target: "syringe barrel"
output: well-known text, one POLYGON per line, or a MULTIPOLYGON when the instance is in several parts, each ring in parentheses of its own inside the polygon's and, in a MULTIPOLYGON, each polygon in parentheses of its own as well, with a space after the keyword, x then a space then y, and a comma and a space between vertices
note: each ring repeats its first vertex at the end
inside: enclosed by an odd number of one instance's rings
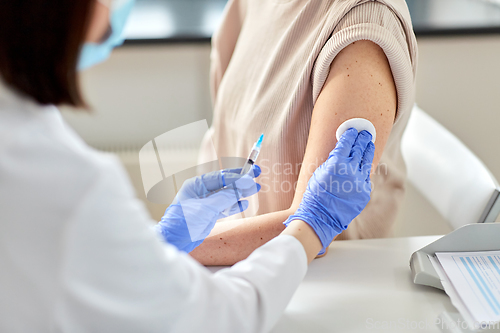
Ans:
POLYGON ((260 149, 255 149, 255 147, 253 148, 247 160, 244 165, 240 174, 246 174, 250 171, 252 166, 255 162, 260 152, 260 149))
POLYGON ((248 158, 248 160, 251 160, 254 164, 260 152, 260 149, 253 149, 250 154, 248 158))
POLYGON ((249 160, 247 160, 245 164, 242 169, 242 170, 240 174, 242 175, 246 174, 251 170, 252 166, 254 163, 253 161, 249 160))

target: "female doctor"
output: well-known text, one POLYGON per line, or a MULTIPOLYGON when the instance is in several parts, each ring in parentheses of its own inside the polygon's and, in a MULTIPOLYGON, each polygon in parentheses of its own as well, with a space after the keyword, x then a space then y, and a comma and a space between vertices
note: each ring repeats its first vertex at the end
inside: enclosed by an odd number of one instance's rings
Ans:
POLYGON ((0 332, 267 332, 277 320, 306 272, 308 262, 358 215, 370 199, 370 168, 374 150, 369 132, 346 131, 326 162, 314 172, 299 209, 284 222, 288 226, 283 233, 257 250, 247 259, 213 275, 186 254, 204 240, 218 218, 232 214, 247 204, 239 198, 255 194, 259 188, 252 179, 261 172, 255 166, 251 175, 239 176, 239 170, 226 170, 187 180, 159 224, 152 230, 146 209, 135 196, 124 171, 116 159, 91 149, 64 123, 55 105, 66 104, 77 106, 85 105, 78 89, 77 68, 83 69, 106 59, 112 48, 121 43, 121 32, 132 5, 130 0, 18 0, 0 2, 0 332), (341 191, 346 182, 356 187, 350 191, 341 191), (337 173, 340 165, 349 172, 337 173))

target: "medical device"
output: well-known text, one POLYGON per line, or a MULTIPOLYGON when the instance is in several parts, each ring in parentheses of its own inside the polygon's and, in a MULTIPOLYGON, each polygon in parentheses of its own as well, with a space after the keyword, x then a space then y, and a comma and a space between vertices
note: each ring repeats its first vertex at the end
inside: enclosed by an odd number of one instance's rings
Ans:
POLYGON ((444 290, 441 280, 431 262, 428 256, 435 256, 435 252, 471 252, 499 250, 500 223, 475 223, 463 226, 457 229, 413 253, 410 259, 410 267, 412 279, 415 284, 425 285, 444 290))
POLYGON ((259 138, 254 144, 252 148, 248 158, 244 165, 240 174, 246 174, 250 171, 253 164, 255 164, 261 149, 261 145, 263 140, 264 134, 261 134, 259 138))

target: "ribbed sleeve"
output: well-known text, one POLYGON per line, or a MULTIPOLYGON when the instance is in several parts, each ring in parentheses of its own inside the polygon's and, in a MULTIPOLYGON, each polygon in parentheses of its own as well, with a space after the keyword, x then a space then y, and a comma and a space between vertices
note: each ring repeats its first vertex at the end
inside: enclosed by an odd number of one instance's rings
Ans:
POLYGON ((328 76, 331 63, 340 51, 355 41, 364 40, 372 41, 381 47, 385 53, 389 62, 397 91, 398 105, 395 123, 401 118, 401 114, 410 111, 414 102, 414 83, 416 64, 412 59, 416 59, 416 44, 408 42, 404 29, 399 19, 391 9, 385 5, 377 2, 367 2, 350 10, 336 27, 331 36, 319 54, 314 67, 312 76, 313 94, 313 102, 317 99, 328 76))

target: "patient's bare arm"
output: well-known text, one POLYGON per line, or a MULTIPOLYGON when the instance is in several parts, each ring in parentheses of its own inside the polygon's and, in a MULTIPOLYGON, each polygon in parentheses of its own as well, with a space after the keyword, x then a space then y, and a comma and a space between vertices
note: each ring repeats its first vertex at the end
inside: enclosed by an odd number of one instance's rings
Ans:
POLYGON ((397 103, 396 89, 389 64, 384 52, 378 45, 369 41, 358 41, 348 46, 339 53, 332 63, 329 75, 314 107, 312 116, 310 132, 293 202, 289 209, 245 219, 230 221, 216 225, 210 236, 190 254, 204 265, 230 265, 245 258, 254 250, 279 234, 284 228, 283 223, 289 215, 295 211, 300 203, 308 181, 316 167, 325 160, 336 145, 335 131, 341 123, 348 119, 357 117, 369 119, 374 125, 377 131, 376 149, 373 165, 377 166, 390 134, 396 113, 397 103), (314 163, 314 167, 304 167, 314 163))

